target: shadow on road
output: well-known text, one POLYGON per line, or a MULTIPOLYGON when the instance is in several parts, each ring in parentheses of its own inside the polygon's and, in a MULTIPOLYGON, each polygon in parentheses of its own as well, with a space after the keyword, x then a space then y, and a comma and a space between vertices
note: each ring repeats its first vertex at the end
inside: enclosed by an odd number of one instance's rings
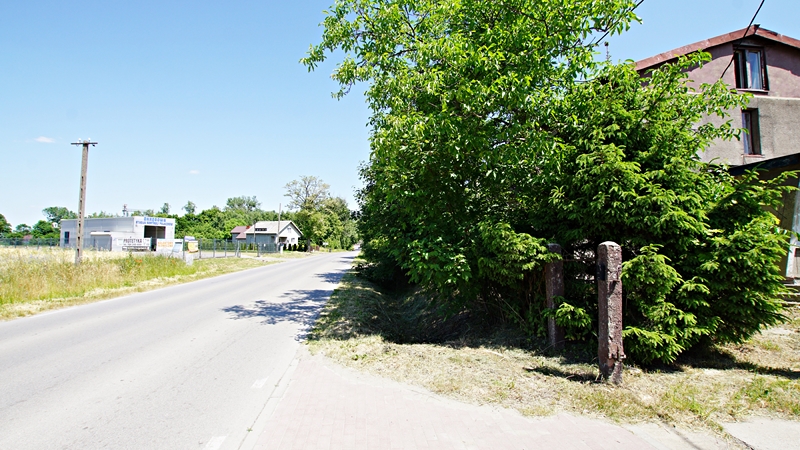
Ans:
POLYGON ((348 269, 344 269, 336 271, 318 274, 315 275, 315 277, 320 278, 329 283, 338 284, 345 273, 347 273, 348 269))
POLYGON ((289 322, 300 325, 296 339, 303 340, 312 327, 323 307, 333 291, 329 290, 319 289, 315 290, 297 290, 289 291, 282 295, 278 301, 258 300, 252 305, 238 305, 222 308, 222 311, 230 314, 232 319, 261 319, 262 324, 272 325, 284 322, 289 322))

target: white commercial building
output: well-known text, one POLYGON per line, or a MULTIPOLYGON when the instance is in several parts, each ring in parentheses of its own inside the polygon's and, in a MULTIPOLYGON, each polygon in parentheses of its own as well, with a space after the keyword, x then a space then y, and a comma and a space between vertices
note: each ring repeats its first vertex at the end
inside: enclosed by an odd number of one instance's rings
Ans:
MULTIPOLYGON (((84 219, 84 248, 94 248, 100 250, 118 251, 145 250, 156 250, 157 239, 175 239, 175 219, 169 218, 142 216, 132 216, 130 217, 100 218, 84 219)), ((77 219, 61 220, 61 246, 75 248, 77 239, 77 219)))

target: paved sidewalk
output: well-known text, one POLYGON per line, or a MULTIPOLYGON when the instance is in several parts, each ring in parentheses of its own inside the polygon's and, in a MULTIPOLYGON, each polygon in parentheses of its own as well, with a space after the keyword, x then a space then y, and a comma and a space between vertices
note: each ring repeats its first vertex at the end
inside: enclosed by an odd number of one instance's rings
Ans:
MULTIPOLYGON (((469 405, 435 395, 421 389, 344 368, 322 356, 312 356, 302 348, 295 366, 284 376, 273 406, 265 411, 262 426, 254 427, 258 435, 255 448, 264 449, 523 449, 657 449, 666 447, 642 434, 605 422, 565 414, 539 419, 526 418, 515 411, 495 407, 469 405)), ((681 445, 680 448, 703 448, 693 445, 681 445)))

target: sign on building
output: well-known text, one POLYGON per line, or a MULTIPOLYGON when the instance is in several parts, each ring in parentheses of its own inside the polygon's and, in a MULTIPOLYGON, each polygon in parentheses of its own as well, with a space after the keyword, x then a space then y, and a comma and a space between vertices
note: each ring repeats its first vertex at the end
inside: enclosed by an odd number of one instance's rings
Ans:
POLYGON ((121 242, 121 247, 123 251, 149 251, 151 244, 151 238, 124 238, 118 240, 123 242, 121 242))

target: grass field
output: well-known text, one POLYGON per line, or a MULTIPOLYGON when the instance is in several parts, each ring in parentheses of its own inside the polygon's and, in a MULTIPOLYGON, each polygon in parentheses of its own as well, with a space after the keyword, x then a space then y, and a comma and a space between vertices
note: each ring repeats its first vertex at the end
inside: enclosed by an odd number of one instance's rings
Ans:
POLYGON ((800 309, 788 309, 789 322, 765 331, 744 344, 719 347, 708 353, 684 356, 675 365, 645 368, 626 366, 623 386, 617 387, 599 381, 595 348, 570 346, 565 354, 554 356, 547 351, 543 342, 529 342, 512 333, 469 333, 456 336, 445 324, 428 317, 413 294, 393 297, 366 281, 348 273, 322 314, 308 343, 312 353, 321 352, 347 366, 424 387, 434 392, 475 404, 495 404, 516 409, 526 415, 541 416, 563 411, 607 418, 622 422, 659 421, 682 427, 707 429, 722 434, 721 422, 737 420, 749 415, 768 415, 800 420, 800 309))
POLYGON ((85 303, 178 283, 186 282, 274 263, 278 261, 249 258, 226 258, 197 260, 189 266, 177 259, 138 254, 130 254, 114 252, 86 252, 81 266, 74 266, 74 251, 57 248, 26 249, 0 248, 0 321, 28 315, 48 310, 85 303))

